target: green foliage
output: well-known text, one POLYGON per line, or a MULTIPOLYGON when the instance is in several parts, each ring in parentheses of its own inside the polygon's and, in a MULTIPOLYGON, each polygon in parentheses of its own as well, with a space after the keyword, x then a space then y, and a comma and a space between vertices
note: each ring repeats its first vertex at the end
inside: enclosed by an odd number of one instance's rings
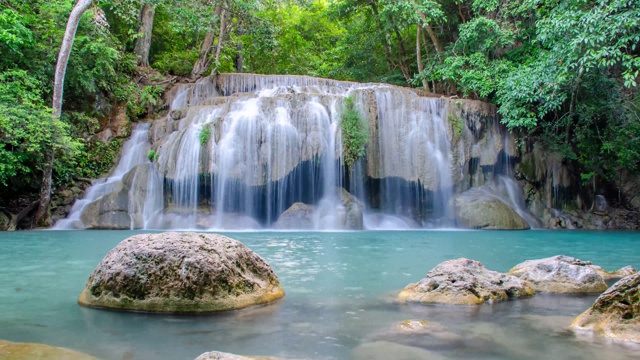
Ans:
POLYGON ((368 142, 368 133, 366 124, 355 107, 354 100, 352 97, 346 97, 344 103, 344 108, 341 115, 342 151, 342 158, 345 165, 350 166, 360 158, 366 155, 366 146, 368 142))
POLYGON ((211 127, 207 125, 205 125, 201 131, 199 135, 199 137, 201 145, 206 145, 210 139, 211 135, 211 127))
POLYGON ((449 113, 448 116, 449 123, 450 123, 453 131, 454 141, 455 143, 459 140, 462 135, 464 128, 464 120, 452 113, 449 113))
POLYGON ((6 187, 10 186, 15 189, 37 183, 45 151, 53 150, 60 162, 69 161, 81 148, 81 143, 69 135, 69 125, 58 119, 53 118, 51 108, 44 105, 41 92, 42 84, 23 70, 13 69, 0 73, 0 135, 0 183, 6 187))
POLYGON ((148 151, 147 158, 152 162, 156 162, 158 159, 158 155, 156 151, 152 149, 148 151))
POLYGON ((151 112, 155 106, 160 105, 163 89, 157 86, 148 86, 140 87, 135 84, 131 83, 117 89, 114 93, 119 101, 126 101, 127 116, 132 119, 136 119, 151 112))

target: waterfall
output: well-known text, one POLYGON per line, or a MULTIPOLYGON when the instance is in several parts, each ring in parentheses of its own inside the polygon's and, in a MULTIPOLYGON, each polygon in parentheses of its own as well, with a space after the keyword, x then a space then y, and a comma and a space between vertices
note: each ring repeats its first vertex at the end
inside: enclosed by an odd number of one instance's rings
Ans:
POLYGON ((124 143, 121 153, 121 157, 117 165, 112 171, 110 176, 96 180, 85 192, 84 197, 75 202, 67 218, 57 221, 53 228, 59 230, 84 228, 81 218, 82 213, 87 206, 117 189, 120 185, 124 176, 136 166, 143 163, 148 162, 147 155, 150 149, 150 144, 148 138, 150 123, 141 123, 136 125, 129 140, 124 143))
MULTIPOLYGON (((85 199, 78 201, 70 217, 57 225, 62 227, 184 229, 255 229, 282 225, 283 216, 304 216, 293 210, 313 211, 306 220, 304 229, 362 229, 393 229, 452 226, 454 221, 452 199, 465 174, 455 171, 472 161, 471 146, 454 137, 448 114, 451 102, 445 99, 421 97, 415 90, 383 84, 367 84, 289 75, 221 74, 171 89, 168 115, 148 125, 138 127, 123 149, 123 156, 113 175, 88 191, 85 199), (343 140, 341 121, 347 97, 351 97, 368 135, 365 155, 349 167, 342 162, 343 140), (82 221, 81 213, 93 202, 101 218, 88 224, 82 221), (128 198, 127 203, 115 209, 111 204, 114 198, 128 198), (150 148, 158 154, 157 161, 150 162, 145 158, 150 148), (119 219, 116 225, 109 221, 119 219)), ((497 145, 493 144, 487 159, 497 145)))

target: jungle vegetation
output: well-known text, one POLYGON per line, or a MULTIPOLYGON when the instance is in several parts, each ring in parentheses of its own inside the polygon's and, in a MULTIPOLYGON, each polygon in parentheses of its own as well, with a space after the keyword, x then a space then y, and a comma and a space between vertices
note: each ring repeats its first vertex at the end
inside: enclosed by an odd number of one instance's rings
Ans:
POLYGON ((119 107, 133 121, 152 115, 159 108, 166 83, 189 81, 217 72, 247 72, 267 74, 298 74, 364 82, 382 82, 420 88, 439 95, 475 98, 497 104, 503 123, 523 139, 536 138, 567 161, 576 163, 585 181, 600 177, 613 180, 622 171, 634 173, 640 171, 640 101, 638 89, 640 66, 640 0, 153 0, 0 0, 0 195, 1 207, 17 208, 38 202, 37 224, 47 225, 50 193, 82 178, 96 178, 111 168, 121 141, 103 142, 95 138, 119 107))

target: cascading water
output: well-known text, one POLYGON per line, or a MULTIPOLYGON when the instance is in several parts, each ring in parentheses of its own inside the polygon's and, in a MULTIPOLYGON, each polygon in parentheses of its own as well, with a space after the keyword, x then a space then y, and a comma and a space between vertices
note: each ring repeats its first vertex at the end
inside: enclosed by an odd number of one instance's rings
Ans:
MULTIPOLYGON (((420 97, 413 90, 382 84, 363 84, 297 76, 267 76, 247 74, 222 74, 175 88, 168 116, 154 121, 148 132, 158 159, 152 164, 145 158, 150 144, 143 149, 125 148, 119 178, 113 180, 123 188, 114 188, 120 200, 126 193, 129 199, 126 205, 116 209, 101 203, 100 196, 89 195, 66 222, 82 227, 108 228, 112 226, 78 223, 82 210, 89 203, 97 203, 95 212, 109 221, 127 211, 130 219, 121 222, 128 228, 239 229, 270 227, 283 228, 281 218, 306 216, 307 229, 359 229, 403 228, 452 225, 454 221, 451 200, 464 175, 452 169, 462 165, 471 148, 459 142, 454 153, 453 129, 448 119, 448 102, 444 99, 420 97), (366 155, 351 166, 342 163, 341 115, 346 97, 352 97, 369 135, 366 155), (130 153, 141 155, 143 159, 125 166, 124 159, 130 153), (304 215, 294 209, 306 209, 304 215)), ((137 128, 134 139, 140 130, 146 139, 147 129, 137 128)))
POLYGON ((81 199, 75 202, 67 218, 59 220, 52 229, 80 229, 85 227, 82 223, 81 216, 86 207, 104 196, 112 192, 120 186, 123 178, 131 169, 138 165, 148 162, 147 156, 151 145, 148 139, 148 134, 150 127, 150 123, 140 123, 135 127, 129 140, 125 142, 123 146, 121 159, 116 167, 108 177, 96 180, 85 192, 85 196, 81 199))

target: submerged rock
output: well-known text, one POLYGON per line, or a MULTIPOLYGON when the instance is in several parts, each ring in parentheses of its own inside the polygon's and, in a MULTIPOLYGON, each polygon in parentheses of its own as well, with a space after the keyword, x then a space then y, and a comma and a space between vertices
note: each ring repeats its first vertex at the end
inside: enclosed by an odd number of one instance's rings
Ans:
POLYGON ((562 293, 597 293, 606 290, 607 286, 602 275, 597 271, 595 266, 590 261, 583 261, 572 257, 561 255, 542 259, 532 260, 528 260, 513 267, 508 273, 530 282, 532 287, 537 291, 541 292, 562 293))
POLYGON ((314 229, 314 223, 313 219, 315 208, 311 205, 305 204, 301 202, 296 202, 280 215, 277 221, 272 225, 276 229, 291 229, 310 230, 314 229))
POLYGON ((207 352, 200 355, 194 360, 277 360, 278 358, 273 357, 251 356, 250 357, 221 352, 215 351, 207 352))
POLYGON ((108 253, 90 276, 85 287, 78 300, 81 305, 93 307, 154 312, 208 312, 243 308, 251 305, 266 303, 285 296, 276 275, 267 262, 240 242, 218 234, 170 233, 136 235, 124 240, 108 253))
POLYGON ((19 343, 0 340, 0 359, 21 360, 97 360, 95 357, 69 349, 42 344, 34 343, 19 343))
POLYGON ((514 276, 500 273, 486 269, 480 262, 464 258, 446 261, 438 265, 427 274, 425 278, 416 283, 410 284, 397 295, 398 300, 406 302, 435 303, 462 305, 474 305, 489 302, 502 301, 523 296, 531 296, 536 292, 524 281, 514 276))
POLYGON ((526 221, 515 211, 509 206, 497 198, 487 195, 482 190, 472 189, 457 196, 454 201, 456 222, 458 226, 463 228, 484 229, 496 229, 500 230, 507 229, 521 230, 530 228, 526 221))
POLYGON ((593 305, 586 311, 577 317, 572 323, 571 328, 578 331, 590 331, 612 339, 640 343, 640 272, 632 275, 625 277, 617 282, 610 288, 598 297, 593 305))

